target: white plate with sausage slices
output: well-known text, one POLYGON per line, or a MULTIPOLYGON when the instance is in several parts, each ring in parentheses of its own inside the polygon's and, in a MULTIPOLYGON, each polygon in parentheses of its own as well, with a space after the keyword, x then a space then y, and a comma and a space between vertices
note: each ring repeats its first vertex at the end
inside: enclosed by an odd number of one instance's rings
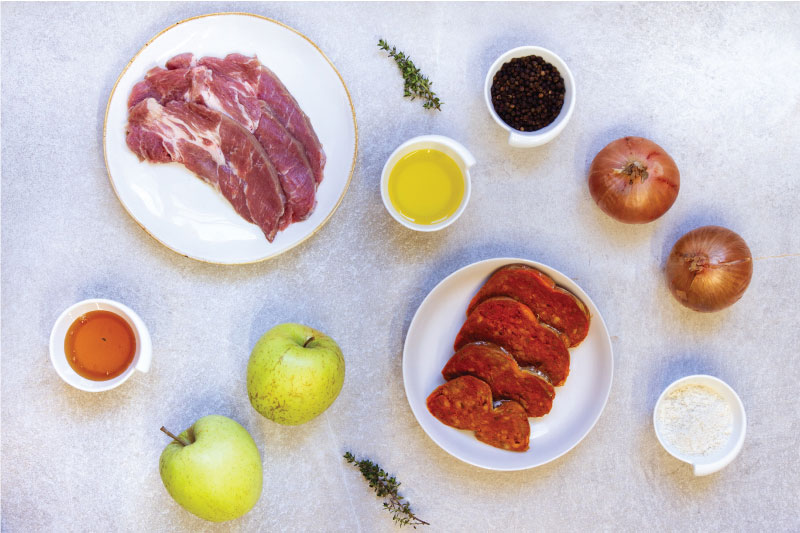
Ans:
POLYGON ((532 468, 552 461, 574 448, 592 429, 603 411, 611 390, 613 371, 613 356, 609 333, 598 309, 589 297, 574 281, 551 267, 529 260, 510 258, 496 258, 478 262, 464 267, 445 278, 424 299, 412 320, 406 338, 403 355, 403 376, 407 399, 416 418, 429 437, 445 451, 464 462, 487 469, 508 471, 532 468), (528 419, 531 425, 530 446, 526 452, 506 451, 478 441, 472 431, 459 430, 445 425, 431 415, 426 406, 426 400, 433 390, 445 382, 440 372, 453 354, 453 342, 465 320, 467 307, 479 289, 498 268, 509 264, 525 264, 538 269, 552 278, 556 284, 570 291, 586 305, 591 317, 588 335, 582 343, 570 349, 570 372, 565 384, 555 388, 555 398, 550 413, 542 417, 528 419))
POLYGON ((317 232, 333 214, 343 198, 353 173, 357 149, 357 128, 354 110, 347 87, 333 64, 313 42, 296 30, 268 18, 244 13, 222 13, 191 18, 173 25, 159 33, 138 52, 120 75, 109 98, 104 125, 104 151, 110 182, 123 207, 147 233, 175 252, 202 261, 221 264, 240 264, 261 261, 291 249, 317 232), (253 56, 277 75, 309 118, 327 157, 323 179, 317 190, 317 205, 310 217, 279 232, 273 242, 268 242, 260 228, 242 218, 222 195, 178 163, 156 164, 139 160, 126 144, 127 102, 132 88, 152 67, 163 66, 169 58, 189 51, 197 57, 224 57, 232 52, 253 56))

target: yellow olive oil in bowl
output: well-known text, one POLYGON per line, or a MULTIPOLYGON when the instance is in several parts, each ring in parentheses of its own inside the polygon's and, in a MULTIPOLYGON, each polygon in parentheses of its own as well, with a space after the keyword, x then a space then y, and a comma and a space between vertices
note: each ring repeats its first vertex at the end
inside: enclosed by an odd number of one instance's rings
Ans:
POLYGON ((381 198, 389 214, 402 225, 415 231, 426 232, 438 231, 452 224, 465 210, 471 196, 470 170, 476 163, 475 158, 462 144, 446 136, 432 134, 414 137, 399 145, 386 161, 381 176, 381 198))
POLYGON ((388 179, 388 196, 393 207, 404 217, 417 224, 432 225, 444 221, 458 210, 464 196, 465 188, 465 179, 459 166, 450 156, 436 149, 417 149, 400 158, 392 169, 388 179))

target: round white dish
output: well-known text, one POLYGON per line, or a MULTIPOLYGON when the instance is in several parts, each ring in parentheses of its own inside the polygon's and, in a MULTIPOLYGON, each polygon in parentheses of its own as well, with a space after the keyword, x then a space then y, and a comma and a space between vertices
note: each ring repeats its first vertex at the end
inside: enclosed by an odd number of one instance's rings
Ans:
POLYGON ((713 376, 698 374, 684 377, 675 381, 666 388, 659 397, 653 410, 653 424, 658 441, 669 454, 678 459, 692 465, 695 476, 703 476, 715 473, 731 463, 738 455, 743 447, 746 431, 746 416, 743 404, 735 391, 726 383, 720 379, 713 376), (730 436, 726 444, 716 451, 704 456, 695 456, 683 454, 668 442, 662 435, 658 418, 658 411, 664 398, 678 387, 689 384, 706 386, 718 393, 729 405, 733 419, 730 436))
POLYGON ((576 93, 574 77, 565 62, 555 53, 547 49, 536 46, 521 46, 508 51, 500 56, 491 66, 486 76, 484 94, 486 104, 490 114, 497 124, 509 132, 509 145, 520 148, 531 148, 543 145, 551 141, 563 131, 572 116, 576 98, 576 93), (552 123, 538 130, 530 132, 524 132, 516 130, 503 121, 494 109, 491 96, 491 89, 495 75, 505 63, 515 58, 528 56, 537 55, 555 67, 562 76, 565 86, 565 96, 563 105, 559 114, 552 123))
POLYGON ((141 318, 132 309, 118 302, 105 299, 88 299, 72 305, 63 312, 56 321, 50 335, 49 349, 51 362, 59 376, 68 384, 78 389, 90 392, 99 392, 112 389, 122 384, 136 371, 145 373, 149 371, 152 359, 152 344, 149 331, 141 318), (123 318, 131 328, 134 334, 136 345, 136 349, 133 360, 127 369, 120 375, 112 379, 104 381, 96 381, 85 378, 77 373, 67 361, 65 349, 65 338, 70 327, 80 316, 89 312, 98 310, 109 311, 123 318))
POLYGON ((403 374, 405 390, 411 409, 425 432, 443 449, 460 460, 479 467, 494 470, 521 470, 545 464, 568 452, 584 438, 596 423, 605 406, 611 389, 613 373, 613 352, 607 328, 596 306, 579 286, 557 270, 533 261, 513 258, 495 258, 474 263, 458 270, 441 281, 422 302, 410 325, 403 352, 403 374), (494 271, 506 264, 522 263, 537 268, 554 279, 557 284, 573 292, 589 309, 591 320, 588 336, 580 345, 570 350, 571 364, 569 376, 564 386, 558 387, 551 412, 543 417, 529 419, 531 424, 530 450, 524 452, 513 452, 492 447, 477 440, 471 431, 458 430, 441 423, 428 412, 426 402, 428 395, 445 381, 440 372, 453 353, 453 342, 466 317, 466 310, 471 299, 494 271))
POLYGON ((381 183, 381 194, 384 205, 389 213, 396 221, 409 228, 417 231, 428 232, 437 231, 451 225, 463 212, 468 204, 471 193, 471 187, 470 168, 477 162, 472 154, 460 143, 448 137, 440 135, 424 135, 410 139, 399 146, 387 160, 382 172, 381 183), (435 224, 418 224, 406 218, 394 207, 389 197, 388 183, 391 172, 397 162, 412 151, 426 149, 440 150, 454 160, 460 169, 464 180, 464 195, 458 208, 451 216, 435 224))
POLYGON ((243 13, 221 13, 190 18, 163 30, 140 50, 122 72, 110 94, 104 125, 104 148, 106 164, 112 187, 126 211, 154 238, 177 253, 202 261, 223 264, 251 263, 272 257, 292 248, 310 237, 328 220, 340 203, 348 187, 356 161, 357 128, 354 110, 347 87, 332 63, 312 41, 295 30, 269 18, 243 13), (126 145, 127 100, 132 88, 151 68, 164 65, 168 59, 182 52, 191 52, 198 56, 223 56, 234 52, 257 56, 261 62, 276 73, 309 117, 327 156, 324 177, 317 191, 317 207, 308 219, 290 226, 269 243, 259 228, 241 218, 221 195, 180 164, 154 164, 140 161, 126 145))

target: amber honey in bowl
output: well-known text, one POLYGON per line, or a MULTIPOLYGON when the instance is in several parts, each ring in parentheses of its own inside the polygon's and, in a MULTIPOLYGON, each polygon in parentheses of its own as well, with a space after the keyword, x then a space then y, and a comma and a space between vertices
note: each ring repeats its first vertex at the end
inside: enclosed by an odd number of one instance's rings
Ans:
POLYGON ((125 319, 110 311, 98 310, 86 313, 77 318, 68 329, 64 345, 67 361, 75 372, 86 379, 97 381, 104 381, 112 379, 123 373, 132 363, 136 350, 136 342, 133 330, 125 319))

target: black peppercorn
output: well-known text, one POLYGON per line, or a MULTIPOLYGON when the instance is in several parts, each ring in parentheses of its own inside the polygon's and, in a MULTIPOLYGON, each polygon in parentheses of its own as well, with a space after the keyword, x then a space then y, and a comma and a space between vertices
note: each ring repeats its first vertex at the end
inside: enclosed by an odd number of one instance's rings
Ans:
POLYGON ((513 59, 503 65, 494 77, 491 89, 492 103, 495 110, 502 120, 515 129, 521 131, 536 131, 552 123, 557 117, 564 103, 565 89, 563 78, 556 68, 539 56, 531 55, 513 59))

